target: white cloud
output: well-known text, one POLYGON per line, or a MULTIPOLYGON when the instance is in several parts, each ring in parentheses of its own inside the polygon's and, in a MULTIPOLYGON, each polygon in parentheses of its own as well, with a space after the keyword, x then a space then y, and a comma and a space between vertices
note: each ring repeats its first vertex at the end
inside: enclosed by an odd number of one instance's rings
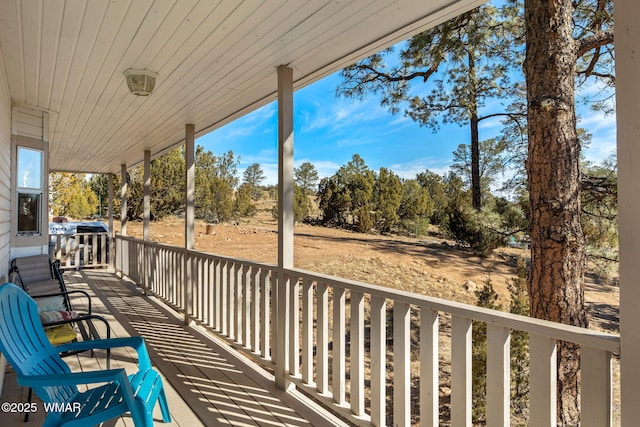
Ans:
POLYGON ((342 165, 330 160, 318 160, 302 159, 295 161, 295 167, 299 167, 302 163, 307 162, 311 163, 315 168, 318 173, 319 179, 332 176, 342 165))
MULTIPOLYGON (((480 121, 479 126, 478 124, 479 129, 488 130, 492 129, 501 130, 503 127, 502 121, 503 121, 505 117, 503 116, 496 116, 480 121)), ((486 139, 484 138, 480 137, 482 138, 480 139, 486 139)))
POLYGON ((592 135, 590 146, 583 150, 583 154, 587 160, 598 163, 616 153, 616 145, 617 141, 616 132, 616 119, 615 114, 606 114, 600 111, 587 110, 581 113, 581 117, 578 126, 587 129, 592 135))
POLYGON ((270 103, 239 119, 234 121, 219 129, 219 137, 232 139, 238 137, 244 137, 263 133, 265 127, 272 127, 271 123, 276 123, 272 120, 277 112, 277 105, 274 103, 270 103))
MULTIPOLYGON (((294 167, 299 167, 302 163, 307 162, 312 163, 318 173, 319 179, 331 176, 342 166, 332 161, 326 161, 306 159, 296 159, 294 162, 294 167)), ((277 158, 274 162, 273 158, 269 161, 258 162, 265 176, 265 179, 262 183, 262 185, 277 185, 278 181, 278 167, 277 158)), ((238 175, 241 179, 246 168, 246 167, 242 168, 238 168, 238 175)))
POLYGON ((247 153, 241 154, 241 163, 248 166, 255 163, 264 164, 262 163, 277 162, 277 151, 274 147, 274 149, 264 149, 256 153, 246 154, 247 153))
POLYGON ((278 181, 278 166, 277 162, 275 163, 261 163, 261 167, 263 171, 265 176, 265 181, 261 184, 266 185, 276 185, 278 181))
POLYGON ((400 177, 406 179, 414 179, 418 174, 428 170, 441 176, 447 173, 452 162, 443 159, 427 158, 419 158, 407 162, 394 164, 389 166, 389 169, 395 173, 400 177))
POLYGON ((345 129, 361 129, 363 125, 369 124, 383 118, 388 119, 390 114, 387 109, 380 106, 377 102, 372 100, 358 101, 336 99, 328 103, 313 103, 313 110, 304 112, 303 117, 302 132, 311 132, 323 130, 333 133, 341 131, 345 129))

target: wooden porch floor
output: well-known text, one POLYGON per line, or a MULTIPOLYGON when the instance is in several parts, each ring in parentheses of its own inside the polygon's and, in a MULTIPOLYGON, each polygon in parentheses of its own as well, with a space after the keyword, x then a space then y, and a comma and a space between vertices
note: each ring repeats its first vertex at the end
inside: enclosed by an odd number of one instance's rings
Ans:
MULTIPOLYGON (((270 379, 269 374, 261 370, 222 342, 196 327, 186 327, 178 315, 155 298, 145 296, 132 284, 105 270, 67 271, 65 277, 69 289, 86 289, 93 297, 93 311, 104 316, 110 323, 113 337, 137 335, 144 335, 154 367, 162 373, 172 418, 172 424, 162 424, 159 408, 153 413, 158 425, 185 426, 331 426, 341 423, 328 414, 319 412, 300 396, 278 390, 270 379)), ((73 370, 105 369, 105 355, 97 351, 95 359, 87 353, 65 359, 73 370)), ((26 402, 27 390, 17 385, 14 373, 8 368, 1 402, 26 402)), ((22 414, 0 413, 0 425, 40 426, 45 416, 42 403, 38 401, 38 412, 31 415, 27 423, 22 422, 22 414)), ((111 367, 123 367, 129 372, 135 369, 136 352, 127 348, 112 352, 111 367)), ((108 424, 115 426, 133 426, 132 419, 128 415, 108 424)))

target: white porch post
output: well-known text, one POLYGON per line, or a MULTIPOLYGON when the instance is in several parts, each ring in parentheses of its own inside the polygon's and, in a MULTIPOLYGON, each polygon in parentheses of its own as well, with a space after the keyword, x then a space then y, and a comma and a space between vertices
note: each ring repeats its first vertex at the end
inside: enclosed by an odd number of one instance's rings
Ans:
POLYGON ((113 174, 109 172, 108 177, 108 219, 109 235, 107 240, 108 244, 108 256, 110 268, 115 268, 114 252, 114 239, 113 241, 114 233, 113 228, 114 222, 114 218, 113 214, 114 204, 113 179, 113 174))
POLYGON ((184 266, 185 270, 184 283, 184 320, 185 324, 189 324, 190 320, 189 311, 192 305, 192 282, 195 278, 192 273, 192 266, 187 251, 195 248, 194 226, 195 218, 195 152, 194 148, 195 142, 195 128, 194 124, 185 124, 185 183, 186 187, 185 198, 185 249, 184 266))
POLYGON ((121 164, 121 216, 120 214, 121 222, 121 235, 126 236, 127 232, 126 225, 127 227, 127 184, 127 169, 126 164, 121 164))
POLYGON ((283 389, 287 387, 285 379, 289 357, 288 339, 290 331, 289 306, 290 278, 285 276, 283 269, 293 267, 293 236, 294 232, 293 201, 294 184, 293 171, 293 70, 286 66, 282 65, 277 68, 278 88, 278 246, 278 275, 276 291, 277 295, 277 334, 275 344, 277 348, 275 380, 278 387, 283 389))
MULTIPOLYGON (((150 211, 151 207, 150 192, 151 181, 150 178, 150 170, 151 154, 150 150, 144 150, 143 179, 143 241, 150 241, 150 211)), ((146 255, 146 247, 143 245, 141 257, 142 265, 142 288, 145 295, 147 294, 147 289, 149 285, 148 274, 149 273, 148 262, 146 255)))
POLYGON ((621 391, 622 427, 636 426, 640 417, 639 392, 637 386, 640 382, 640 316, 640 285, 640 262, 640 226, 638 222, 640 215, 640 192, 638 188, 640 177, 640 85, 638 78, 640 70, 640 12, 636 0, 614 0, 615 15, 616 89, 618 183, 619 237, 620 263, 619 267, 620 281, 621 391))
POLYGON ((144 150, 144 161, 143 184, 143 240, 147 242, 150 238, 150 192, 150 161, 151 154, 150 150, 144 150))
MULTIPOLYGON (((120 214, 121 230, 121 236, 127 236, 127 189, 128 185, 127 180, 127 169, 126 164, 121 164, 121 184, 120 188, 121 206, 120 214)), ((121 246, 121 250, 116 254, 119 258, 119 268, 121 275, 129 274, 128 265, 128 250, 123 242, 121 246)))

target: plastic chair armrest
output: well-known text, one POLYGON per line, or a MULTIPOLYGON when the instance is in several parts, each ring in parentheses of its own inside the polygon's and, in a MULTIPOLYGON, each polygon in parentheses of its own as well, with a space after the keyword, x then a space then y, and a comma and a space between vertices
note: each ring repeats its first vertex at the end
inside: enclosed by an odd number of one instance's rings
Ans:
POLYGON ((36 387, 53 386, 63 386, 85 384, 92 384, 110 382, 116 381, 120 383, 128 383, 127 375, 123 368, 99 371, 75 372, 62 374, 40 375, 18 377, 18 383, 22 386, 36 387))
POLYGON ((67 319, 56 321, 42 323, 43 327, 55 326, 64 324, 81 322, 87 320, 98 320, 102 322, 106 325, 106 334, 107 334, 106 338, 110 339, 111 336, 110 331, 110 327, 107 320, 102 317, 102 316, 90 314, 80 314, 76 317, 69 319, 67 319))
POLYGON ((133 337, 126 337, 76 342, 61 345, 56 347, 56 350, 60 352, 97 349, 109 349, 123 347, 130 347, 136 350, 138 357, 139 370, 144 370, 151 369, 151 362, 149 356, 143 337, 139 336, 135 336, 133 337))
POLYGON ((87 299, 88 312, 87 314, 91 315, 92 313, 91 297, 86 291, 80 290, 70 290, 72 291, 59 292, 47 294, 43 294, 34 296, 30 296, 34 299, 47 297, 58 296, 67 296, 67 297, 71 294, 83 294, 87 299))

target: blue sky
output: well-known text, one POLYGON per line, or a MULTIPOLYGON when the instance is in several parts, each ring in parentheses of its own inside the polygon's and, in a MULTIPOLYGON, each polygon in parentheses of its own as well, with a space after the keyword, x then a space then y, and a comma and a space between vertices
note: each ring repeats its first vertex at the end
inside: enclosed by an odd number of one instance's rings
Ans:
MULTIPOLYGON (((459 144, 470 142, 468 126, 461 127, 455 124, 442 125, 437 133, 420 126, 402 113, 393 116, 387 108, 379 106, 379 95, 370 95, 364 102, 335 96, 335 90, 341 78, 337 73, 298 91, 294 95, 294 163, 296 167, 305 162, 312 162, 321 177, 330 176, 356 153, 362 157, 370 169, 377 170, 382 166, 390 169, 402 178, 414 178, 416 174, 428 169, 441 175, 446 173, 452 162, 452 154, 459 144)), ((259 163, 267 178, 263 184, 277 184, 277 104, 273 102, 238 120, 200 138, 195 142, 216 154, 221 154, 230 150, 240 157, 239 178, 246 167, 254 163, 259 163)), ((587 107, 579 106, 580 126, 586 128, 593 135, 591 145, 584 153, 587 159, 598 163, 615 152, 615 116, 591 111, 587 107)), ((501 129, 500 118, 481 121, 480 140, 488 139, 497 135, 501 129)), ((588 86, 578 95, 597 96, 601 90, 595 86, 588 86)))

